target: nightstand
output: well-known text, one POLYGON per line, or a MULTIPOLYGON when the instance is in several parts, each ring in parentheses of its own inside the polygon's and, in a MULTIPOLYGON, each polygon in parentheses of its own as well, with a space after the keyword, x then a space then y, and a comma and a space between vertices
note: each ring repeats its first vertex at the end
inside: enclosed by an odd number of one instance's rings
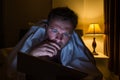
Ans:
POLYGON ((94 58, 103 58, 107 59, 110 58, 102 53, 98 52, 97 51, 98 55, 94 55, 94 58))
POLYGON ((99 54, 98 52, 98 55, 94 55, 95 61, 96 61, 96 65, 98 68, 102 73, 105 79, 105 80, 109 80, 110 72, 108 68, 108 65, 109 57, 103 54, 99 54))

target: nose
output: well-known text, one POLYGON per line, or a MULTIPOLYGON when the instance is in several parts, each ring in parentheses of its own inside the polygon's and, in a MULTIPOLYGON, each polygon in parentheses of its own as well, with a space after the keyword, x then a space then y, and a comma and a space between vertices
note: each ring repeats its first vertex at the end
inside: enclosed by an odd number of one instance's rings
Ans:
POLYGON ((63 35, 59 33, 59 35, 58 33, 55 39, 57 43, 61 42, 62 38, 63 40, 63 35))

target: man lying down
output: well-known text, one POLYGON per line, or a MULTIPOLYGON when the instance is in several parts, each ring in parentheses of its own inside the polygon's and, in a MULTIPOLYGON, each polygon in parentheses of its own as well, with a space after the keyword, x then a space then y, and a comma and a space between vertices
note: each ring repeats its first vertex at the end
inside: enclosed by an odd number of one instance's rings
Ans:
MULTIPOLYGON (((88 74, 89 75, 82 80, 102 80, 103 76, 102 74, 97 67, 96 67, 94 58, 90 51, 88 49, 83 42, 81 38, 79 38, 75 31, 74 31, 76 27, 78 20, 77 14, 67 7, 59 7, 51 10, 48 16, 48 19, 44 21, 41 22, 42 24, 38 26, 32 26, 31 28, 26 34, 16 47, 14 49, 12 53, 10 53, 16 55, 16 53, 20 51, 20 52, 31 55, 35 57, 39 57, 46 56, 48 57, 44 59, 50 60, 67 67, 75 69, 80 70, 80 71, 88 74)), ((13 58, 12 65, 14 67, 16 67, 17 62, 16 57, 14 60, 13 58)))

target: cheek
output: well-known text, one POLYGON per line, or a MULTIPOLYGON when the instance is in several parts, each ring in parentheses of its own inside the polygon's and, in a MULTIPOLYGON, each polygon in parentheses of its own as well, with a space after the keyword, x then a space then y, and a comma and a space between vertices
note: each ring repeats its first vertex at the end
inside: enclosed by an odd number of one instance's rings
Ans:
POLYGON ((55 39, 56 36, 57 35, 49 31, 47 33, 49 39, 51 40, 55 39))
POLYGON ((62 42, 64 45, 67 44, 70 39, 63 39, 62 42))

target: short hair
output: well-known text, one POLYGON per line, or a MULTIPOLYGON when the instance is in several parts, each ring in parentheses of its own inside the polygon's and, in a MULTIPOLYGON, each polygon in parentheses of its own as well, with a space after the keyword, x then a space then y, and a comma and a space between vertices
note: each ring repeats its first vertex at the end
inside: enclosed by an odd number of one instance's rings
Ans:
POLYGON ((74 11, 67 7, 58 7, 53 9, 52 9, 48 15, 48 24, 49 24, 51 20, 57 18, 61 20, 68 21, 70 21, 74 28, 76 28, 78 21, 78 17, 76 13, 74 11))

